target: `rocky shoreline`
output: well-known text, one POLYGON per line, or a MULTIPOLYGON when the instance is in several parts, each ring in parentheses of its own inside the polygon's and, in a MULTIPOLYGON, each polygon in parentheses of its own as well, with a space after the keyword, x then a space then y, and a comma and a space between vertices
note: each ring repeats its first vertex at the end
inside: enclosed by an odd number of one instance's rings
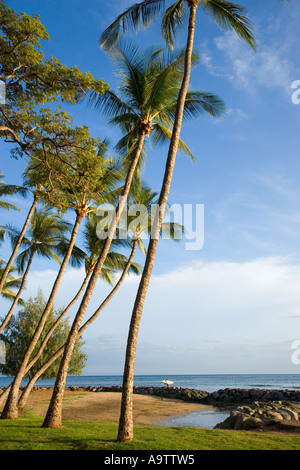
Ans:
MULTIPOLYGON (((195 389, 175 387, 149 387, 142 386, 138 387, 134 387, 134 393, 159 397, 167 399, 179 399, 188 402, 199 403, 230 410, 230 416, 224 421, 215 426, 216 429, 253 430, 273 430, 293 431, 300 432, 300 390, 286 390, 254 389, 232 389, 228 388, 211 393, 195 389)), ((121 392, 123 388, 119 386, 107 387, 77 387, 71 386, 68 390, 79 391, 82 389, 95 392, 121 392)))
MULTIPOLYGON (((238 388, 234 389, 226 388, 210 393, 206 391, 194 389, 175 387, 158 387, 134 386, 134 393, 137 394, 160 397, 166 399, 177 399, 193 403, 199 403, 212 406, 218 408, 226 409, 230 412, 230 416, 223 422, 218 424, 215 428, 222 429, 249 430, 253 429, 260 430, 275 428, 278 429, 292 429, 300 433, 300 390, 283 390, 261 389, 256 388, 248 389, 242 389, 238 388)), ((117 392, 121 393, 123 387, 119 386, 68 386, 65 390, 80 392, 117 392)), ((35 386, 33 390, 41 390, 53 387, 39 387, 35 386)), ((3 389, 0 389, 0 395, 3 389)))

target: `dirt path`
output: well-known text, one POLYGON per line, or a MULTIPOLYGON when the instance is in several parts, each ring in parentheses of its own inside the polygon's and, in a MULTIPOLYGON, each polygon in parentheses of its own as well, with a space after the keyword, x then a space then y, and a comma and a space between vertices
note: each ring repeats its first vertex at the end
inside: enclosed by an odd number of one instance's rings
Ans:
MULTIPOLYGON (((66 391, 64 396, 63 409, 63 420, 90 421, 101 421, 118 422, 121 402, 121 394, 112 392, 76 392, 66 391)), ((134 395, 134 420, 135 424, 151 425, 159 424, 159 421, 166 419, 173 416, 189 414, 202 408, 210 408, 204 405, 186 403, 179 400, 172 400, 141 395, 134 395)), ((45 416, 48 406, 52 391, 51 390, 33 391, 28 400, 27 407, 27 411, 31 411, 38 415, 45 416)))

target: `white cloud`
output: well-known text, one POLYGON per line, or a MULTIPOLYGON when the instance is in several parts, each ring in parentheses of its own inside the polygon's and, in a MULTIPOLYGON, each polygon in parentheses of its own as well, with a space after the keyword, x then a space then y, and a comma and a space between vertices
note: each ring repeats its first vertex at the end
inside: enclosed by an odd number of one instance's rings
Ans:
POLYGON ((234 85, 250 93, 256 92, 259 88, 281 90, 285 93, 291 94, 291 84, 295 77, 295 61, 292 55, 292 45, 289 46, 289 42, 283 40, 281 34, 281 43, 273 42, 271 38, 258 40, 257 51, 255 52, 244 44, 237 36, 231 32, 227 32, 217 37, 213 40, 213 45, 209 46, 207 41, 202 44, 204 52, 202 54, 202 61, 208 73, 216 77, 222 77, 227 79, 234 83, 234 85), (218 66, 213 58, 212 48, 214 48, 214 57, 219 56, 218 66))
MULTIPOLYGON (((197 259, 193 264, 161 276, 153 276, 147 296, 140 328, 136 366, 136 373, 163 373, 169 371, 180 373, 191 373, 250 372, 276 372, 295 371, 290 359, 292 342, 297 338, 297 327, 300 299, 299 287, 300 277, 300 266, 290 264, 289 260, 281 258, 263 258, 239 263, 227 262, 207 263, 197 259)), ((122 372, 128 326, 137 284, 137 282, 124 287, 105 315, 89 333, 93 341, 99 337, 98 327, 103 335, 115 334, 108 350, 97 345, 100 373, 112 354, 115 368, 119 359, 119 368, 113 370, 112 373, 122 372)), ((107 345, 107 339, 103 344, 107 345)))

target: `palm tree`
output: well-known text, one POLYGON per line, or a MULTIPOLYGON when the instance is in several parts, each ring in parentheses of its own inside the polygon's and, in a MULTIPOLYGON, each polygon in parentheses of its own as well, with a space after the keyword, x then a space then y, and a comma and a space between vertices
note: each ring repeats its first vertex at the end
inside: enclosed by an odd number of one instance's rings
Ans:
POLYGON ((51 155, 50 150, 47 155, 47 166, 43 167, 39 163, 40 171, 40 181, 48 181, 49 171, 55 173, 56 177, 52 192, 48 194, 47 202, 61 210, 73 209, 75 213, 75 220, 72 230, 69 243, 46 305, 45 309, 30 343, 25 353, 23 360, 11 386, 9 394, 0 419, 14 419, 18 417, 18 411, 17 404, 19 387, 26 370, 30 357, 41 334, 48 316, 51 311, 56 296, 67 266, 72 256, 78 231, 83 218, 93 209, 93 204, 103 202, 120 176, 115 163, 108 160, 105 154, 105 145, 99 144, 98 139, 92 139, 86 135, 86 129, 78 130, 83 133, 81 146, 66 149, 62 159, 66 162, 65 166, 57 156, 57 150, 51 155))
MULTIPOLYGON (((76 256, 75 261, 77 265, 80 265, 83 259, 85 263, 85 276, 81 285, 76 294, 53 324, 45 336, 41 344, 39 349, 35 355, 30 361, 27 367, 28 372, 39 358, 52 334, 75 303, 83 292, 95 266, 95 262, 103 244, 103 240, 99 239, 96 234, 96 228, 98 223, 98 219, 93 211, 87 217, 85 223, 85 229, 83 234, 85 251, 81 250, 80 254, 76 256)), ((120 242, 120 240, 114 240, 112 244, 111 249, 106 259, 102 270, 100 274, 100 279, 112 287, 114 283, 114 276, 119 270, 123 271, 128 263, 127 257, 118 252, 112 250, 113 247, 124 246, 124 242, 120 242)), ((130 271, 136 274, 140 273, 140 267, 135 263, 130 262, 130 271)), ((65 252, 59 248, 61 248, 61 242, 58 245, 58 252, 65 252)))
MULTIPOLYGON (((152 205, 155 204, 156 193, 152 192, 149 187, 143 186, 133 195, 135 204, 142 205, 145 209, 144 220, 139 219, 139 223, 134 226, 132 217, 128 217, 125 226, 129 229, 127 234, 130 240, 131 247, 131 252, 121 276, 115 286, 96 311, 84 325, 80 329, 79 318, 78 313, 72 328, 71 337, 67 340, 75 343, 77 337, 96 319, 119 289, 131 267, 138 245, 144 253, 145 251, 142 240, 143 232, 148 233, 151 229, 151 219, 152 205), (78 326, 74 325, 78 322, 78 326)), ((52 423, 53 418, 55 417, 56 426, 61 425, 61 415, 62 411, 61 407, 62 401, 57 397, 62 397, 64 392, 65 386, 66 375, 63 371, 67 372, 71 355, 64 354, 60 370, 61 372, 58 377, 55 384, 55 391, 53 394, 43 426, 48 427, 49 419, 52 423)), ((183 228, 178 224, 174 224, 178 230, 182 232, 183 228)), ((173 226, 172 235, 177 231, 173 226)), ((55 354, 55 359, 59 353, 55 354)), ((169 222, 166 228, 169 228, 169 222)), ((130 199, 132 200, 132 194, 130 199)))
MULTIPOLYGON (((117 239, 113 241, 112 246, 118 247, 120 245, 132 246, 130 254, 128 258, 120 253, 110 250, 100 275, 101 279, 109 284, 113 284, 111 273, 121 271, 121 276, 105 299, 94 313, 78 331, 78 337, 82 335, 86 328, 96 319, 118 290, 126 277, 129 273, 140 274, 141 269, 138 264, 133 262, 138 243, 138 239, 132 243, 125 243, 117 239)), ((92 212, 86 220, 84 236, 84 244, 87 256, 85 265, 86 267, 86 276, 82 285, 90 275, 94 268, 95 262, 103 244, 103 240, 99 239, 96 234, 96 228, 98 220, 92 212)), ((19 411, 24 410, 29 395, 36 382, 50 365, 63 353, 65 344, 50 358, 46 362, 28 383, 24 389, 18 403, 19 411)), ((63 318, 70 307, 70 303, 63 313, 59 320, 63 318)), ((28 367, 33 365, 32 360, 28 367)), ((0 400, 3 399, 1 394, 0 400)), ((51 333, 53 329, 48 331, 51 333)), ((79 298, 77 293, 76 298, 79 298)))
MULTIPOLYGON (((127 347, 124 370, 122 403, 118 435, 118 441, 133 441, 133 433, 132 402, 134 368, 138 330, 138 325, 140 321, 154 263, 158 237, 169 193, 179 143, 185 99, 187 95, 191 72, 192 58, 197 9, 199 5, 203 8, 205 12, 211 14, 218 25, 224 29, 232 29, 254 49, 255 41, 251 29, 251 24, 246 15, 244 8, 225 0, 178 0, 165 11, 165 0, 145 0, 130 7, 115 20, 103 33, 100 41, 101 45, 109 49, 118 42, 120 30, 127 31, 133 28, 138 29, 141 23, 146 27, 155 16, 164 12, 162 24, 162 33, 168 44, 173 47, 173 38, 178 28, 184 26, 184 20, 188 15, 188 31, 185 54, 184 72, 178 98, 174 121, 174 125, 167 158, 164 177, 159 199, 159 204, 162 209, 157 215, 154 234, 149 243, 146 261, 133 310, 133 323, 135 327, 135 338, 127 347)), ((129 336, 133 333, 131 324, 129 336)))
MULTIPOLYGON (((110 248, 115 231, 130 191, 132 182, 141 159, 146 136, 150 135, 156 123, 160 138, 156 137, 156 142, 169 137, 176 103, 176 97, 182 71, 182 55, 175 60, 167 62, 162 60, 161 54, 157 51, 150 54, 140 52, 138 48, 128 47, 128 54, 117 48, 112 54, 122 69, 121 82, 121 89, 126 98, 126 101, 121 100, 117 95, 110 91, 101 96, 92 95, 91 100, 96 102, 96 107, 105 110, 105 114, 111 117, 111 123, 119 125, 126 134, 117 145, 118 150, 125 152, 124 164, 128 169, 122 191, 122 195, 116 209, 114 217, 110 224, 102 250, 78 310, 75 323, 71 329, 70 337, 76 337, 80 325, 89 303, 96 283, 110 248)), ((67 374, 67 368, 72 352, 74 341, 67 342, 54 389, 49 409, 43 425, 47 427, 59 427, 61 423, 60 412, 63 393, 61 384, 65 382, 67 374)), ((202 95, 190 99, 186 104, 187 116, 192 112, 196 113, 202 111, 204 107, 214 110, 220 103, 217 97, 202 95)), ((187 152, 187 148, 182 142, 182 148, 187 152)))
MULTIPOLYGON (((64 221, 58 214, 53 212, 50 208, 45 207, 40 210, 35 209, 30 224, 27 237, 23 237, 21 245, 25 248, 19 255, 16 260, 16 264, 19 270, 23 275, 17 294, 15 295, 11 306, 0 327, 0 333, 3 331, 10 319, 19 300, 26 283, 28 274, 35 256, 53 259, 60 263, 60 259, 56 252, 56 246, 70 229, 70 224, 64 221)), ((12 227, 8 227, 8 231, 13 246, 19 239, 19 230, 12 227)))
MULTIPOLYGON (((118 291, 130 270, 135 274, 138 274, 140 272, 137 266, 132 269, 131 268, 133 265, 133 260, 138 244, 138 240, 133 242, 131 251, 130 255, 127 260, 126 264, 122 273, 119 279, 113 288, 101 304, 96 310, 92 316, 79 328, 77 336, 80 337, 90 324, 92 324, 104 309, 116 293, 118 291)), ((50 358, 49 358, 35 374, 23 390, 22 394, 20 397, 18 405, 20 411, 24 410, 29 395, 36 382, 53 362, 57 359, 62 355, 64 351, 65 345, 64 345, 50 358)), ((2 403, 6 398, 9 392, 7 388, 0 396, 0 403, 2 403)), ((64 385, 61 383, 61 387, 64 385)))
MULTIPOLYGON (((25 221, 22 232, 20 234, 20 241, 15 247, 5 267, 1 273, 0 280, 0 291, 1 293, 6 281, 6 279, 9 274, 21 242, 21 240, 25 233, 28 226, 29 222, 37 203, 37 199, 34 199, 34 202, 31 207, 25 221)), ((7 195, 20 195, 25 198, 29 192, 29 189, 25 186, 10 185, 6 184, 2 181, 0 181, 0 196, 7 195)), ((10 209, 19 210, 19 208, 13 204, 4 201, 0 201, 0 208, 8 210, 10 209)), ((0 172, 0 179, 5 176, 0 172)))
MULTIPOLYGON (((14 300, 16 295, 15 290, 15 289, 19 289, 20 286, 22 281, 22 277, 17 278, 16 276, 15 278, 14 272, 18 269, 14 266, 10 268, 8 276, 6 277, 6 281, 2 290, 1 295, 4 298, 8 300, 14 300)), ((0 277, 4 271, 5 267, 5 262, 2 260, 0 260, 0 277)), ((18 303, 23 304, 23 302, 20 298, 18 303)), ((0 328, 0 335, 2 331, 0 328)))

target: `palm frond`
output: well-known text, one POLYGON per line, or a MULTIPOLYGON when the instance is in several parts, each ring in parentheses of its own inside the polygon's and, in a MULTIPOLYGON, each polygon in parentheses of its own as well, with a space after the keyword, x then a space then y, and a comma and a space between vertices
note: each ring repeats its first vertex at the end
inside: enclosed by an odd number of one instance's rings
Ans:
POLYGON ((1 184, 3 182, 0 182, 0 192, 0 196, 14 195, 18 195, 23 197, 26 198, 30 192, 31 191, 27 188, 22 186, 5 184, 1 184))
POLYGON ((144 100, 145 72, 145 65, 147 61, 146 51, 141 51, 139 47, 130 41, 126 41, 110 51, 110 56, 115 64, 118 76, 120 80, 119 88, 123 98, 132 108, 138 108, 143 104, 144 100))
POLYGON ((207 13, 213 16, 214 20, 219 27, 224 30, 234 30, 252 49, 256 50, 256 42, 253 33, 253 25, 247 16, 247 12, 245 8, 234 3, 223 0, 202 0, 201 5, 207 13))
POLYGON ((146 0, 133 5, 127 9, 120 15, 117 18, 102 34, 99 41, 99 45, 107 50, 109 50, 117 44, 121 31, 125 35, 130 30, 138 31, 141 27, 141 25, 145 28, 154 21, 156 17, 164 11, 165 4, 164 0, 146 0))
POLYGON ((20 208, 19 208, 15 205, 11 203, 3 201, 0 201, 0 209, 9 210, 15 210, 20 211, 20 208))
POLYGON ((23 273, 31 255, 32 250, 32 246, 29 247, 21 252, 16 259, 16 265, 19 273, 23 273))
MULTIPOLYGON (((164 126, 160 123, 156 123, 154 126, 152 133, 152 141, 154 145, 161 145, 170 140, 172 135, 172 130, 169 128, 164 126)), ((178 150, 188 155, 191 159, 194 162, 195 158, 191 151, 190 151, 188 147, 182 140, 183 139, 179 139, 178 150)))
POLYGON ((104 116, 109 118, 117 115, 121 115, 125 113, 133 113, 133 110, 113 92, 109 90, 102 94, 98 94, 94 92, 89 93, 89 102, 94 105, 96 111, 103 113, 104 116))
POLYGON ((174 48, 174 40, 176 36, 178 30, 184 26, 187 15, 187 9, 184 0, 178 0, 166 10, 163 16, 161 28, 161 34, 164 39, 166 43, 170 48, 174 48))

